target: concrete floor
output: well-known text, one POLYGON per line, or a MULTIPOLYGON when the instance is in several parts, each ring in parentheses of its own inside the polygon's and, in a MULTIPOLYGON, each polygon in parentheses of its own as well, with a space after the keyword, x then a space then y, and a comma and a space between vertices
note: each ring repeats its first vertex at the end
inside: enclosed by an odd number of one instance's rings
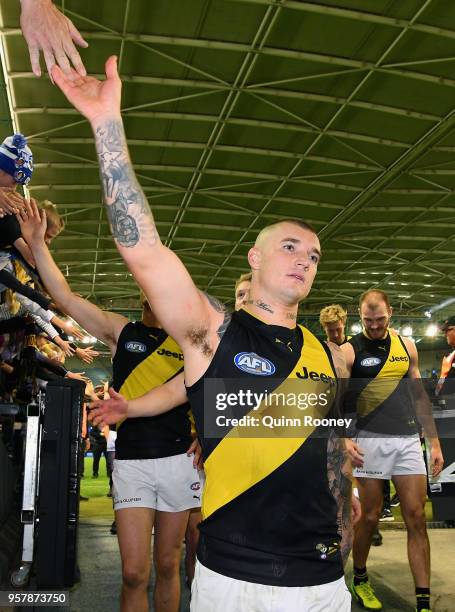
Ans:
MULTIPOLYGON (((412 612, 415 608, 414 586, 407 559, 405 530, 381 529, 383 536, 383 545, 379 547, 371 547, 368 567, 371 580, 378 597, 383 602, 383 610, 389 612, 412 612)), ((455 612, 455 529, 428 529, 432 555, 432 612, 455 612)), ((347 571, 347 580, 351 580, 352 572, 352 564, 349 560, 347 571)), ((352 603, 352 611, 364 610, 358 604, 352 603)))
MULTIPOLYGON (((79 555, 81 574, 81 583, 71 593, 71 612, 115 612, 119 611, 120 564, 116 537, 109 534, 109 522, 103 521, 81 522, 79 555)), ((384 542, 381 547, 372 548, 369 569, 370 574, 378 595, 383 603, 383 609, 388 612, 410 612, 415 609, 414 589, 406 554, 406 532, 402 530, 388 530, 383 531, 384 542)), ((432 590, 433 594, 432 607, 433 612, 455 612, 455 529, 431 529, 429 533, 432 550, 432 590)), ((187 612, 189 608, 188 589, 182 588, 181 612, 187 612)), ((363 610, 354 602, 352 606, 353 611, 363 610)), ((351 563, 347 570, 347 581, 351 576, 351 563)))
MULTIPOLYGON (((79 535, 79 564, 81 572, 81 582, 70 591, 70 612, 118 612, 121 575, 117 538, 109 533, 110 521, 106 519, 86 520, 81 521, 79 535)), ((413 581, 409 569, 406 552, 406 532, 401 529, 383 529, 384 542, 382 547, 372 547, 368 566, 371 579, 377 594, 383 603, 383 612, 412 612, 415 608, 413 581)), ((429 534, 432 551, 432 612, 455 612, 455 529, 430 529, 429 534)), ((189 591, 183 586, 180 612, 189 612, 189 591)), ((68 610, 68 608, 47 608, 39 607, 40 612, 54 612, 58 610, 68 610)), ((350 561, 347 568, 347 581, 351 580, 352 570, 350 561)), ((353 612, 363 610, 354 602, 351 607, 353 612)), ((0 607, 0 612, 11 612, 11 608, 0 607)), ((151 602, 149 611, 153 612, 153 606, 151 602)))

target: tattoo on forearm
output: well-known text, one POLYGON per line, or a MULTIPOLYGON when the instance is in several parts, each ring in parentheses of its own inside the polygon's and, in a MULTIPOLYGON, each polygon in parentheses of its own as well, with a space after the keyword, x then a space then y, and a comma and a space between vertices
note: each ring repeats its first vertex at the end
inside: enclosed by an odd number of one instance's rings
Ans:
POLYGON ((344 564, 347 560, 352 544, 353 532, 351 516, 351 496, 352 486, 350 478, 350 464, 347 453, 342 440, 332 433, 328 440, 327 453, 327 463, 329 488, 336 501, 338 510, 337 514, 338 526, 339 532, 341 536, 341 553, 344 564))
POLYGON ((144 240, 151 244, 155 244, 159 238, 153 217, 146 199, 138 183, 128 154, 125 136, 121 120, 108 120, 96 129, 95 137, 99 160, 101 179, 108 216, 113 236, 122 247, 133 247, 144 240))

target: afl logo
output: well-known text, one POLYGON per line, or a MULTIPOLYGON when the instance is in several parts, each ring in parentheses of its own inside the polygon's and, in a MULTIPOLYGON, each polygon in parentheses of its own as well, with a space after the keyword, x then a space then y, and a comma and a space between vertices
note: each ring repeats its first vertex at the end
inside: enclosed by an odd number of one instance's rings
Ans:
POLYGON ((191 490, 196 491, 200 490, 200 482, 195 482, 190 485, 191 490))
POLYGON ((140 353, 145 353, 147 349, 146 345, 140 342, 130 341, 125 344, 126 351, 127 349, 129 352, 140 353))
POLYGON ((276 369, 274 364, 266 358, 261 357, 254 353, 243 352, 235 355, 234 362, 237 368, 247 373, 262 376, 270 376, 274 374, 276 369))
POLYGON ((364 358, 360 363, 360 365, 366 367, 372 367, 380 364, 381 362, 380 358, 374 357, 364 358))

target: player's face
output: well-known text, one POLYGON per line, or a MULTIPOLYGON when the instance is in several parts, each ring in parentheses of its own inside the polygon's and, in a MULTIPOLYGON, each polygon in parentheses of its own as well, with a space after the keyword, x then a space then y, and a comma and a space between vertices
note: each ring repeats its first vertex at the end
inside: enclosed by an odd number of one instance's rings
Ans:
POLYGON ((245 280, 239 284, 236 290, 235 297, 235 309, 236 311, 243 307, 246 303, 249 298, 250 289, 251 281, 245 280))
POLYGON ((368 337, 374 340, 383 338, 386 335, 390 320, 391 312, 387 307, 386 303, 382 301, 375 304, 374 309, 365 302, 363 303, 360 309, 360 315, 365 332, 368 337))
POLYGON ((326 334, 327 339, 332 342, 339 345, 343 343, 345 336, 345 324, 341 321, 335 321, 337 322, 328 323, 324 325, 324 330, 326 334))
POLYGON ((261 250, 260 281, 262 286, 266 287, 268 292, 277 296, 288 304, 293 304, 297 303, 306 297, 310 291, 315 277, 320 259, 320 245, 317 236, 311 231, 290 223, 283 223, 274 228, 261 250))

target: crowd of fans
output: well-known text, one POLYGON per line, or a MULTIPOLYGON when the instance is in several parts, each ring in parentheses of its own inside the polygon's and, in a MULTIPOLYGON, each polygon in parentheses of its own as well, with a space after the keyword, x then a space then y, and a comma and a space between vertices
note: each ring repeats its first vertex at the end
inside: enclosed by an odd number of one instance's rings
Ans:
MULTIPOLYGON (((44 387, 47 381, 62 377, 84 379, 82 375, 69 371, 65 366, 65 358, 73 355, 89 365, 98 354, 91 346, 80 346, 77 342, 84 337, 83 331, 75 325, 73 321, 55 307, 45 290, 36 271, 32 254, 22 235, 18 215, 24 207, 26 198, 17 191, 18 186, 29 184, 33 173, 33 157, 24 137, 18 134, 5 139, 0 147, 0 401, 6 403, 14 402, 23 403, 29 401, 32 392, 31 381, 35 381, 39 387, 44 387)), ((48 244, 64 229, 64 222, 53 203, 46 201, 38 204, 47 221, 46 240, 48 244)))

